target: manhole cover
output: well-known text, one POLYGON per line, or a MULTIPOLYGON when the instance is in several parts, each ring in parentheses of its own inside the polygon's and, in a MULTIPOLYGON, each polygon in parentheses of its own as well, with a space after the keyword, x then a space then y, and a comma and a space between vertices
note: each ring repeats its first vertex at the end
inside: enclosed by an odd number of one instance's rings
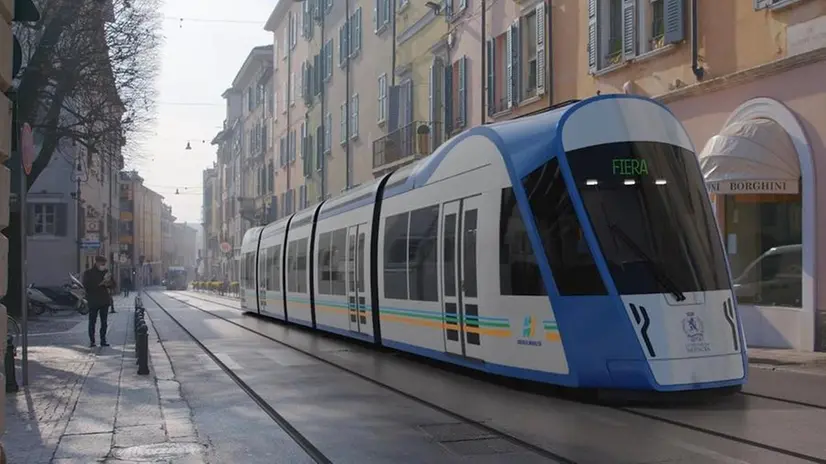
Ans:
POLYGON ((166 458, 173 458, 186 455, 199 453, 203 450, 200 445, 195 443, 157 443, 159 444, 142 445, 125 448, 116 449, 112 452, 115 458, 124 460, 141 461, 151 461, 166 458))

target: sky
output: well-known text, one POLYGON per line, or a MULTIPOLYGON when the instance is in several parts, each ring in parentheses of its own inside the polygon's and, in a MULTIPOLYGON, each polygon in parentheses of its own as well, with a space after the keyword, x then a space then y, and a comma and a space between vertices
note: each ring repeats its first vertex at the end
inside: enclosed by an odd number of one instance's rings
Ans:
POLYGON ((136 169, 144 179, 147 186, 164 196, 178 222, 201 223, 202 172, 216 160, 216 147, 209 143, 221 128, 225 115, 225 105, 221 94, 227 89, 246 58, 251 48, 272 43, 272 34, 262 29, 278 0, 165 0, 163 29, 164 44, 161 53, 161 72, 156 85, 158 92, 156 121, 150 135, 140 146, 141 158, 128 163, 126 169, 136 169), (185 150, 188 141, 193 150, 185 150))

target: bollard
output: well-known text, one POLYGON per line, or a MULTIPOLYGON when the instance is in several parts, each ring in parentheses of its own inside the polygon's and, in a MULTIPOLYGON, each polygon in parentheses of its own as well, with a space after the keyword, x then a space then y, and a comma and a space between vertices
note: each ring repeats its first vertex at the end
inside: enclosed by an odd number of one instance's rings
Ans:
POLYGON ((140 326, 136 343, 140 348, 138 354, 138 375, 147 375, 150 373, 148 365, 148 327, 144 324, 140 326))
POLYGON ((16 380, 15 363, 15 348, 13 344, 13 336, 9 335, 7 338, 7 342, 4 365, 5 365, 6 389, 6 393, 13 393, 19 390, 16 380))

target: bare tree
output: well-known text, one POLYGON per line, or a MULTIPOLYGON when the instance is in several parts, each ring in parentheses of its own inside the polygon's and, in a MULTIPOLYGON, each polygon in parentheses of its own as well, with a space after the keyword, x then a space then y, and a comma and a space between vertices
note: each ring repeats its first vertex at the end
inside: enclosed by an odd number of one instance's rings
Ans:
MULTIPOLYGON (((41 144, 28 181, 29 189, 61 147, 77 144, 87 147, 87 153, 97 153, 101 164, 112 163, 120 169, 124 159, 131 154, 122 150, 126 139, 140 136, 154 116, 155 81, 159 68, 158 52, 161 38, 160 0, 35 0, 42 19, 34 24, 15 24, 15 33, 21 42, 23 62, 16 88, 17 122, 31 124, 41 144)), ((15 213, 10 216, 10 223, 4 232, 9 239, 9 291, 3 303, 14 312, 20 311, 19 280, 24 272, 20 250, 20 215, 15 213)))
MULTIPOLYGON (((100 154, 102 162, 122 162, 107 155, 121 150, 100 150, 104 147, 123 146, 127 138, 139 138, 154 116, 155 82, 159 67, 158 53, 161 21, 159 0, 41 0, 38 5, 43 17, 37 25, 18 25, 24 56, 18 89, 18 121, 30 123, 43 142, 28 180, 30 187, 47 165, 57 149, 66 141, 72 141, 100 154)), ((128 157, 135 154, 128 151, 122 155, 128 157)))

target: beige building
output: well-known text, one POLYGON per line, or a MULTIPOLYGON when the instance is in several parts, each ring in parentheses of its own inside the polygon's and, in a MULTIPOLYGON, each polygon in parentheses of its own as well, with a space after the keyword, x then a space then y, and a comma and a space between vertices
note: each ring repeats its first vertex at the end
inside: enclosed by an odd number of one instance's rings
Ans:
POLYGON ((132 268, 142 273, 144 284, 155 282, 159 283, 163 275, 162 264, 163 237, 161 223, 162 219, 163 197, 147 187, 143 185, 143 179, 135 171, 121 173, 120 195, 121 227, 120 243, 121 247, 121 261, 124 262, 123 270, 131 263, 132 268), (140 256, 144 256, 144 264, 142 272, 140 265, 140 256))

